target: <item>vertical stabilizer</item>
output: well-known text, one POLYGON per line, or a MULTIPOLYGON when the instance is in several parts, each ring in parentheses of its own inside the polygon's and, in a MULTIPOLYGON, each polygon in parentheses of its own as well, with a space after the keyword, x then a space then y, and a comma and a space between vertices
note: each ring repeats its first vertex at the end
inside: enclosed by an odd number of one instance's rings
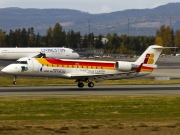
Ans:
POLYGON ((140 65, 143 63, 143 65, 151 66, 155 65, 155 64, 161 53, 164 48, 164 47, 156 45, 152 45, 148 47, 145 51, 135 62, 135 64, 140 65))

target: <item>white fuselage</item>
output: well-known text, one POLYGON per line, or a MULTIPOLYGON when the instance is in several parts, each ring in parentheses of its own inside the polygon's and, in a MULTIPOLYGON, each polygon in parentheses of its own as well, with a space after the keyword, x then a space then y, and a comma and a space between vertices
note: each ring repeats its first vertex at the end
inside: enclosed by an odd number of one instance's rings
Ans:
POLYGON ((98 81, 109 80, 124 79, 142 76, 150 74, 154 69, 156 67, 155 63, 157 60, 164 47, 156 45, 153 45, 148 47, 140 57, 134 62, 116 61, 117 62, 109 61, 98 61, 76 60, 68 59, 46 58, 33 58, 31 57, 27 58, 22 58, 16 61, 16 63, 12 64, 9 65, 1 70, 3 72, 12 75, 14 75, 14 79, 13 84, 16 84, 16 76, 33 76, 46 77, 50 77, 69 78, 76 79, 76 82, 78 82, 78 87, 80 88, 84 87, 84 82, 88 83, 88 87, 93 87, 94 85, 93 81, 98 82, 98 81))
MULTIPOLYGON (((15 63, 11 64, 3 69, 1 71, 15 76, 29 76, 48 77, 71 78, 74 79, 81 78, 86 79, 84 78, 92 79, 96 81, 100 81, 104 80, 130 78, 146 75, 150 74, 152 72, 138 72, 140 73, 132 72, 133 73, 127 72, 122 72, 118 70, 115 69, 115 62, 96 61, 74 60, 62 60, 62 63, 72 63, 72 65, 59 64, 59 65, 52 63, 51 64, 44 60, 47 60, 43 58, 21 58, 15 63), (78 67, 79 63, 84 63, 88 65, 89 66, 79 66, 78 67), (110 67, 101 66, 102 64, 107 65, 110 67), (98 63, 100 65, 94 66, 94 65, 98 63)), ((54 59, 49 59, 52 60, 54 59)))
POLYGON ((40 47, 38 48, 0 48, 0 60, 16 60, 23 57, 32 57, 36 56, 40 54, 45 54, 47 58, 48 57, 58 58, 65 59, 74 59, 79 58, 79 55, 71 49, 69 48, 59 47, 61 48, 50 47, 44 48, 46 47, 42 48, 44 47, 40 47))

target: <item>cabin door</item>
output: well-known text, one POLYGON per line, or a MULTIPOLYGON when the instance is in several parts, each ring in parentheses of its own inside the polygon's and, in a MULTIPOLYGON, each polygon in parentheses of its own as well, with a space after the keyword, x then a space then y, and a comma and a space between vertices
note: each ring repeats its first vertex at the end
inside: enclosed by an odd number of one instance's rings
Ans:
POLYGON ((29 69, 30 69, 34 72, 39 72, 40 71, 40 67, 38 62, 34 59, 29 59, 28 62, 29 69))

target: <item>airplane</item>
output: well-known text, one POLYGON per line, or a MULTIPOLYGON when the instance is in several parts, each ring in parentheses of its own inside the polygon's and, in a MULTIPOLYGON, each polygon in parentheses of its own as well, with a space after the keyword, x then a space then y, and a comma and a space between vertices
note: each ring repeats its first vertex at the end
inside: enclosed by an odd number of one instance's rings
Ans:
POLYGON ((15 47, 17 48, 0 48, 0 60, 16 60, 23 57, 51 57, 65 59, 74 59, 79 58, 79 54, 77 53, 73 50, 69 48, 61 47, 44 47, 32 48, 28 48, 22 47, 24 48, 19 48, 15 47))
POLYGON ((14 79, 13 84, 17 84, 16 80, 17 76, 26 76, 49 77, 53 77, 71 79, 75 79, 78 84, 79 89, 80 88, 84 87, 84 82, 88 83, 88 87, 94 87, 94 83, 93 81, 97 82, 105 80, 112 80, 125 79, 143 76, 151 74, 151 73, 157 66, 155 64, 162 51, 165 47, 160 46, 156 45, 150 45, 145 51, 135 62, 117 61, 104 61, 82 60, 63 59, 51 58, 30 58, 32 57, 21 58, 14 63, 11 64, 1 70, 3 72, 14 76, 14 79))

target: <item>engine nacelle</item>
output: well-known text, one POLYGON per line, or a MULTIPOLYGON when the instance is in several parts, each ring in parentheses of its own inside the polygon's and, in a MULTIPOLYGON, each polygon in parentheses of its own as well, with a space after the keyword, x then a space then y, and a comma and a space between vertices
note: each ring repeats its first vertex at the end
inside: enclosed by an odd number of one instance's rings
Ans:
POLYGON ((123 71, 121 72, 126 72, 137 69, 138 67, 138 65, 133 64, 129 62, 119 61, 118 60, 115 64, 115 66, 116 70, 123 71))

